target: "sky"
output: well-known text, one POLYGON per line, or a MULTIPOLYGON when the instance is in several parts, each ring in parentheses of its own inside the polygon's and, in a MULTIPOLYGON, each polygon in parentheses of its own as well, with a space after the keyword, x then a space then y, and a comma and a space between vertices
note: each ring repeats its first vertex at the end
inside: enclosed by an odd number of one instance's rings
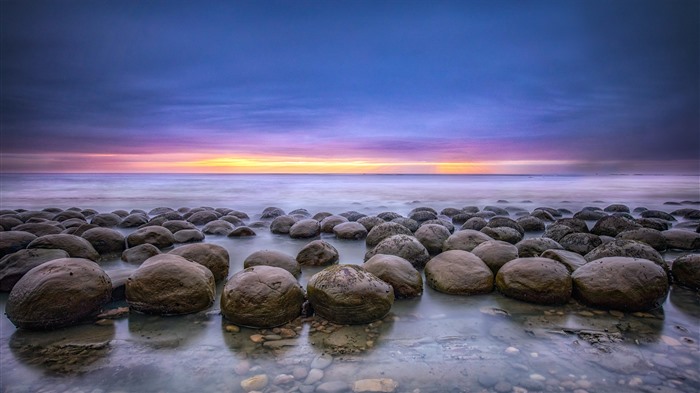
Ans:
POLYGON ((694 0, 408 1, 72 1, 0 1, 0 172, 413 173, 556 174, 635 173, 700 174, 700 2, 694 0))

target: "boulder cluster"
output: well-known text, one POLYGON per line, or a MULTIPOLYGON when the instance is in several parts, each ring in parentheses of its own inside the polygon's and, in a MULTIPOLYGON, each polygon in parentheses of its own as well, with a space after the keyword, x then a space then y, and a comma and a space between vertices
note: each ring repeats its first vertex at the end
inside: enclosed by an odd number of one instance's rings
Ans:
POLYGON ((125 298, 132 310, 148 314, 167 315, 194 313, 210 308, 217 295, 216 284, 222 281, 221 312, 225 319, 237 325, 260 328, 277 327, 311 311, 336 324, 365 324, 385 317, 396 299, 415 298, 423 294, 423 280, 433 290, 452 295, 470 296, 491 293, 494 289, 508 297, 537 304, 564 304, 573 299, 593 307, 627 311, 651 310, 662 305, 671 284, 700 290, 700 210, 683 208, 669 213, 617 204, 601 208, 588 206, 577 212, 541 206, 531 211, 503 203, 499 206, 446 208, 439 212, 430 207, 417 207, 404 216, 391 211, 369 216, 355 211, 340 213, 321 212, 313 215, 303 208, 287 213, 279 207, 267 207, 253 221, 246 213, 226 208, 163 208, 102 213, 89 209, 0 210, 0 291, 10 292, 5 314, 17 326, 24 329, 55 329, 89 320, 111 301, 125 298), (243 270, 230 274, 230 256, 225 247, 204 241, 208 236, 249 237, 261 230, 296 239, 309 239, 296 256, 273 250, 258 250, 245 258, 243 270), (363 264, 339 264, 339 252, 327 239, 334 236, 338 241, 361 242, 367 247, 363 264), (99 263, 117 258, 139 267, 129 273, 105 272, 99 263), (306 289, 297 282, 304 266, 324 267, 309 279, 306 289), (670 263, 660 254, 668 250, 684 252, 670 263))

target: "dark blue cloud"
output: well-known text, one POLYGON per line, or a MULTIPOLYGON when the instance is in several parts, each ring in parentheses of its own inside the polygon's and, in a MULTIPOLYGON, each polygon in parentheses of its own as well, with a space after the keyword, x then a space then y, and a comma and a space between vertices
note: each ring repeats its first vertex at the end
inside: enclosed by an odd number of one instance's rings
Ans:
POLYGON ((451 143, 450 156, 459 157, 459 147, 474 141, 513 145, 508 154, 541 155, 543 159, 567 154, 580 159, 661 160, 698 158, 700 147, 700 64, 699 3, 693 0, 655 1, 580 1, 337 2, 43 1, 0 1, 0 118, 2 129, 2 152, 150 152, 164 148, 234 146, 241 137, 307 134, 311 142, 345 141, 348 145, 425 157, 441 151, 438 146, 451 143))

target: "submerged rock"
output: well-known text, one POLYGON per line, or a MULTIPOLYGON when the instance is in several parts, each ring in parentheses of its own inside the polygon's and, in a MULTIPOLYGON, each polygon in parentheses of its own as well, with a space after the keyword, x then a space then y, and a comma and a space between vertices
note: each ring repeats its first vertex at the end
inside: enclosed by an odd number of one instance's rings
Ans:
POLYGON ((411 263, 403 258, 393 255, 377 254, 365 262, 363 266, 365 270, 371 273, 392 286, 395 298, 413 298, 421 295, 423 291, 423 281, 421 273, 413 267, 411 263))
POLYGON ((186 243, 199 242, 204 240, 206 235, 197 229, 183 229, 174 233, 173 237, 176 243, 186 243))
POLYGON ((493 283, 494 277, 492 272, 488 266, 477 256, 469 252, 461 250, 448 250, 432 258, 425 266, 425 272, 427 283, 430 287, 440 292, 458 295, 473 295, 487 293, 493 291, 493 283))
POLYGON ((274 234, 288 234, 291 227, 298 221, 295 217, 288 215, 281 215, 274 218, 270 224, 270 231, 274 234))
POLYGON ((505 295, 516 299, 539 304, 564 304, 570 299, 572 291, 572 280, 569 272, 563 264, 547 258, 534 257, 516 259, 505 264, 498 272, 496 276, 496 285, 499 291, 505 295))
POLYGON ((338 324, 364 324, 383 318, 390 310, 394 300, 394 291, 390 285, 356 265, 335 265, 313 275, 307 284, 307 292, 309 301, 316 313, 323 318, 338 324))
POLYGON ((578 300, 595 307, 625 311, 644 311, 656 308, 662 305, 669 289, 668 278, 663 268, 650 260, 625 257, 605 257, 590 262, 573 272, 572 277, 574 284, 574 295, 578 300))
POLYGON ((282 325, 296 318, 301 314, 302 306, 305 300, 304 291, 292 274, 283 269, 269 266, 258 266, 248 268, 233 275, 226 284, 221 295, 221 312, 226 319, 237 325, 258 328, 269 328, 282 325))
POLYGON ((111 299, 112 285, 109 277, 97 264, 89 260, 81 258, 60 258, 42 264, 30 270, 14 286, 8 298, 5 311, 8 319, 19 328, 36 330, 53 329, 75 324, 98 312, 103 305, 111 299))
POLYGON ((321 228, 320 224, 317 220, 311 219, 302 219, 293 224, 289 230, 289 234, 291 238, 298 239, 304 239, 311 238, 319 236, 321 228))
POLYGON ((337 263, 339 259, 339 252, 329 243, 322 240, 314 240, 302 248, 297 255, 296 260, 300 265, 307 266, 323 266, 337 263))
POLYGON ((214 277, 210 270, 202 265, 190 261, 178 255, 162 254, 147 259, 128 279, 126 285, 126 299, 133 310, 149 314, 168 315, 186 314, 200 311, 209 307, 214 303, 215 287, 214 277))

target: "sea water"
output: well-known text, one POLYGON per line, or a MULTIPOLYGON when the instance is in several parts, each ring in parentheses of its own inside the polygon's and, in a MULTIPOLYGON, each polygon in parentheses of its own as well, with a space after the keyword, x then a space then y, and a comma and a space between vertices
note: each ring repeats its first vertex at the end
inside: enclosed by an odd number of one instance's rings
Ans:
MULTIPOLYGON (((357 381, 368 379, 390 380, 396 392, 523 392, 527 391, 628 392, 697 392, 700 388, 700 301, 696 292, 674 286, 662 308, 646 313, 626 313, 593 309, 573 301, 563 306, 538 306, 510 299, 497 293, 475 296, 449 296, 426 287, 421 298, 396 301, 388 317, 369 325, 337 326, 312 318, 290 324, 296 336, 277 345, 274 331, 231 327, 218 313, 218 302, 201 313, 170 317, 133 314, 101 324, 87 324, 46 333, 17 330, 4 315, 0 319, 0 390, 9 392, 240 392, 242 380, 258 375, 269 379, 263 392, 351 391, 357 381), (250 337, 257 334, 270 335, 271 341, 256 344, 250 337)), ((337 213, 354 210, 368 215, 391 210, 406 216, 417 205, 436 208, 493 205, 528 209, 545 206, 576 211, 586 206, 604 207, 613 203, 670 211, 683 207, 698 208, 698 177, 689 176, 432 176, 338 175, 12 175, 0 175, 0 209, 32 209, 81 207, 103 212, 160 207, 226 207, 247 212, 254 222, 265 207, 276 206, 288 211, 303 207, 313 214, 322 210, 337 213)), ((244 259, 254 251, 270 248, 294 255, 310 240, 297 240, 259 228, 251 239, 208 236, 205 241, 225 246, 230 255, 230 275, 242 269, 244 259)), ((361 264, 367 248, 363 241, 343 241, 326 234, 320 236, 339 250, 340 263, 361 264)), ((132 270, 136 267, 115 258, 99 262, 106 271, 132 270)), ((300 280, 303 287, 319 268, 304 268, 300 280)), ((0 311, 4 311, 8 294, 0 294, 0 311)), ((663 256, 670 262, 681 253, 668 252, 663 256)), ((127 305, 115 302, 110 309, 127 305)))

